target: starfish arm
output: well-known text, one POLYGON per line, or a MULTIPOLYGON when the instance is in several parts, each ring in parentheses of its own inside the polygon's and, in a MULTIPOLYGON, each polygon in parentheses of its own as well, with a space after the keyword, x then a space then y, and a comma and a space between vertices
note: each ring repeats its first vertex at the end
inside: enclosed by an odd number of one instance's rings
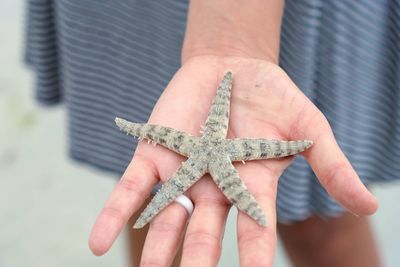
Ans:
POLYGON ((211 161, 209 169, 211 175, 213 179, 217 185, 230 202, 238 208, 249 216, 257 221, 257 223, 264 227, 267 226, 267 220, 265 214, 262 209, 248 190, 246 186, 240 178, 238 173, 229 159, 225 158, 220 158, 211 161))
POLYGON ((263 159, 284 157, 302 152, 311 146, 313 142, 308 140, 290 141, 285 141, 265 139, 231 139, 227 140, 228 144, 228 151, 231 161, 254 160, 263 159))
POLYGON ((115 122, 121 131, 139 138, 144 138, 152 141, 178 153, 187 157, 189 156, 191 150, 198 142, 199 137, 192 136, 184 132, 176 130, 171 128, 158 125, 139 123, 134 123, 120 118, 116 118, 115 122))
POLYGON ((164 183, 160 190, 156 194, 137 220, 134 226, 135 229, 141 228, 149 222, 154 217, 164 208, 169 204, 177 197, 182 194, 191 186, 203 176, 207 171, 207 163, 196 158, 189 158, 172 176, 168 181, 164 183))
POLYGON ((218 87, 216 95, 213 101, 210 109, 208 115, 205 125, 204 130, 204 135, 209 136, 220 138, 225 138, 227 133, 228 127, 229 118, 230 100, 232 85, 232 72, 228 71, 224 76, 218 87))

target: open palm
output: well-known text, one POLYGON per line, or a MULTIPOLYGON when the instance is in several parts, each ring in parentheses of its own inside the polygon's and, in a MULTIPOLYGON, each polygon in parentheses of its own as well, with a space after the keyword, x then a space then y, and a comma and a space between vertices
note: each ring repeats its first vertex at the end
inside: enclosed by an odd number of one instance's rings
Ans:
MULTIPOLYGON (((373 213, 377 207, 377 202, 364 186, 336 143, 328 123, 323 115, 293 83, 289 78, 278 66, 260 60, 244 58, 223 58, 203 56, 191 60, 184 64, 171 81, 154 108, 149 123, 167 126, 196 135, 200 135, 201 126, 205 121, 219 82, 227 69, 232 70, 234 77, 231 102, 228 138, 266 138, 286 140, 299 140, 306 139, 314 141, 314 147, 303 153, 322 184, 330 194, 352 212, 360 215, 373 213)), ((187 225, 186 210, 178 204, 174 203, 167 207, 151 222, 142 257, 142 266, 169 266, 183 237, 182 266, 216 266, 221 250, 221 243, 230 203, 207 174, 185 193, 194 203, 195 209, 187 225)), ((185 159, 177 154, 162 147, 140 142, 133 159, 100 214, 93 228, 89 244, 95 254, 102 254, 106 252, 132 214, 138 210, 157 182, 166 181, 185 159)), ((272 266, 276 237, 275 203, 278 178, 294 158, 253 161, 235 165, 242 179, 263 209, 269 221, 269 227, 263 228, 241 211, 238 215, 238 243, 241 266, 272 266)))

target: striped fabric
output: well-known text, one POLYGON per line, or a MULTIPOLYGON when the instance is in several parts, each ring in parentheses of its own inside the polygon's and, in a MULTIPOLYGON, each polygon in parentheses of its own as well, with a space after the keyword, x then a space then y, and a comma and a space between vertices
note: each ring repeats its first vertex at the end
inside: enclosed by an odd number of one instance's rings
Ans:
MULTIPOLYGON (((54 104, 65 101, 68 111, 70 156, 77 160, 118 174, 122 173, 132 156, 136 143, 116 130, 113 122, 116 115, 134 121, 145 122, 163 89, 180 65, 180 52, 185 28, 187 1, 179 0, 155 1, 123 0, 119 1, 87 0, 29 0, 27 14, 26 59, 36 74, 36 97, 43 104, 54 104)), ((399 179, 400 168, 400 0, 340 0, 286 0, 281 39, 281 65, 295 82, 328 118, 340 145, 353 164, 365 183, 399 179)), ((303 158, 299 156, 279 181, 277 209, 279 222, 289 222, 303 220, 313 214, 323 216, 334 216, 342 212, 343 208, 330 198, 320 185, 303 158)))

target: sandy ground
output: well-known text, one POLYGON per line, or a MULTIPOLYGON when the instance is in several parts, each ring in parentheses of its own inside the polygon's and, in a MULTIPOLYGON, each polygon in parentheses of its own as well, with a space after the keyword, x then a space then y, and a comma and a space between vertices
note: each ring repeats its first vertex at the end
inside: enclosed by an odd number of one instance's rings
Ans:
MULTIPOLYGON (((87 246, 87 238, 92 224, 107 196, 112 189, 116 179, 113 175, 102 173, 70 161, 67 157, 65 135, 65 111, 62 106, 49 108, 43 108, 36 105, 32 99, 32 75, 21 62, 22 49, 23 7, 21 1, 3 0, 0 4, 0 180, 0 267, 86 266, 127 266, 124 235, 121 236, 108 254, 102 257, 96 257, 91 254, 87 246)), ((398 251, 400 235, 400 216, 398 209, 400 190, 399 183, 373 188, 380 202, 380 210, 372 219, 386 266, 393 267, 400 266, 400 255, 398 251)), ((229 219, 223 247, 223 253, 219 266, 238 266, 238 259, 236 251, 235 217, 236 211, 232 210, 229 219)), ((289 266, 281 248, 279 248, 275 267, 289 266)))

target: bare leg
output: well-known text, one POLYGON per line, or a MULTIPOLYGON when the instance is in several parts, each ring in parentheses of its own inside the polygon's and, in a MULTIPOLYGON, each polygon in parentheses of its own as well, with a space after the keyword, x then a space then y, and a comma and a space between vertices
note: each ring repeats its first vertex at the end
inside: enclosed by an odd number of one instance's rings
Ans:
MULTIPOLYGON (((139 267, 142 250, 149 226, 149 224, 140 229, 133 229, 133 226, 140 214, 144 209, 150 201, 151 198, 148 198, 143 205, 140 210, 131 217, 127 225, 128 229, 128 236, 129 234, 128 240, 129 244, 128 244, 130 259, 131 267, 139 267)), ((178 267, 181 259, 182 246, 178 251, 174 261, 171 267, 178 267)))
POLYGON ((278 224, 278 231, 286 249, 289 257, 295 267, 317 267, 321 266, 328 267, 352 267, 356 266, 371 267, 377 267, 382 266, 380 262, 379 255, 370 225, 366 217, 358 217, 346 212, 343 216, 334 219, 310 218, 305 221, 287 225, 278 224))

